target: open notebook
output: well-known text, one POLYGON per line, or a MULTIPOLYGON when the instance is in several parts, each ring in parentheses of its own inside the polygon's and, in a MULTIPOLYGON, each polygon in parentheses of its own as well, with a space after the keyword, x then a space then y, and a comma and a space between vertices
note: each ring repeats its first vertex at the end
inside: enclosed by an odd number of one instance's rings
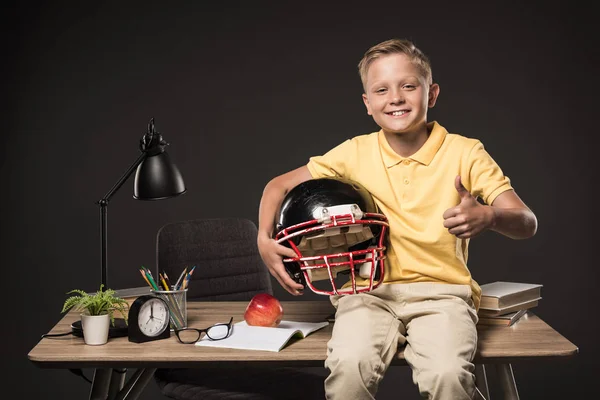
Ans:
POLYGON ((210 340, 205 336, 199 341, 195 343, 198 346, 218 347, 253 350, 260 350, 278 352, 285 346, 292 337, 304 338, 310 334, 328 325, 328 321, 314 323, 304 322, 298 322, 282 320, 278 327, 268 327, 248 326, 244 320, 233 325, 232 332, 228 338, 216 341, 210 340))

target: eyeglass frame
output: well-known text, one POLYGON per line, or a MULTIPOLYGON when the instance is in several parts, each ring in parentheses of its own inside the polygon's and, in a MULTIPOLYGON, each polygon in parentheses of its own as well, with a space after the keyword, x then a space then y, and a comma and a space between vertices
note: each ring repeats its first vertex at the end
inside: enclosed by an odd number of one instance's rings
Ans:
POLYGON ((211 341, 216 341, 225 339, 229 337, 232 331, 232 326, 233 316, 228 323, 221 323, 215 324, 207 328, 203 329, 192 328, 188 327, 180 329, 175 329, 174 331, 179 342, 183 344, 193 344, 199 341, 203 332, 211 341), (209 336, 208 330, 218 326, 227 326, 228 328, 227 334, 224 337, 215 339, 209 336), (198 338, 194 341, 184 341, 179 337, 179 333, 183 331, 194 331, 198 332, 198 338))

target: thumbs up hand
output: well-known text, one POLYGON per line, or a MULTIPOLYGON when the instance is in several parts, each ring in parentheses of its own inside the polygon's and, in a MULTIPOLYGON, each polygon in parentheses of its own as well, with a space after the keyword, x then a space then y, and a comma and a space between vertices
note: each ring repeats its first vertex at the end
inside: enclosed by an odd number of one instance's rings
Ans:
POLYGON ((446 210, 443 214, 444 221, 443 225, 447 228, 449 232, 459 238, 464 239, 473 237, 487 229, 491 226, 493 219, 493 211, 491 207, 480 204, 474 196, 473 197, 462 184, 460 175, 455 178, 455 187, 460 197, 460 203, 456 206, 446 210))

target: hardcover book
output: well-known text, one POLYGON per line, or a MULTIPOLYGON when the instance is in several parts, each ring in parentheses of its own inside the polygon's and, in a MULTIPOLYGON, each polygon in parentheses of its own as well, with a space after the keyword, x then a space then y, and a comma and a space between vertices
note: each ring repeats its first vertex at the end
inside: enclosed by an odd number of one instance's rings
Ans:
POLYGON ((491 283, 481 285, 482 295, 480 303, 480 308, 494 310, 504 309, 522 303, 535 300, 541 298, 541 289, 543 285, 537 284, 498 281, 491 283))
POLYGON ((517 304, 507 307, 499 309, 486 309, 480 308, 478 312, 479 318, 484 317, 504 315, 505 314, 521 310, 525 310, 530 309, 537 306, 539 301, 541 297, 536 299, 517 304))
POLYGON ((479 318, 478 325, 492 325, 511 326, 514 324, 522 317, 527 313, 528 309, 523 309, 521 310, 497 316, 480 316, 479 318))

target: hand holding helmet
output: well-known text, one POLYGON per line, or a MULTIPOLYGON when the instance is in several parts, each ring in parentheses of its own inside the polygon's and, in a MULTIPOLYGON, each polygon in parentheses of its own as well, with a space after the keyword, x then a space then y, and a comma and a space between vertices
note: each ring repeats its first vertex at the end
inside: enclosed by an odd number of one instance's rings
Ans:
POLYGON ((293 250, 278 243, 273 239, 267 236, 258 236, 258 246, 261 257, 270 272, 284 289, 293 295, 299 295, 303 293, 302 291, 304 286, 292 280, 286 271, 282 261, 283 258, 295 257, 295 253, 293 250))

